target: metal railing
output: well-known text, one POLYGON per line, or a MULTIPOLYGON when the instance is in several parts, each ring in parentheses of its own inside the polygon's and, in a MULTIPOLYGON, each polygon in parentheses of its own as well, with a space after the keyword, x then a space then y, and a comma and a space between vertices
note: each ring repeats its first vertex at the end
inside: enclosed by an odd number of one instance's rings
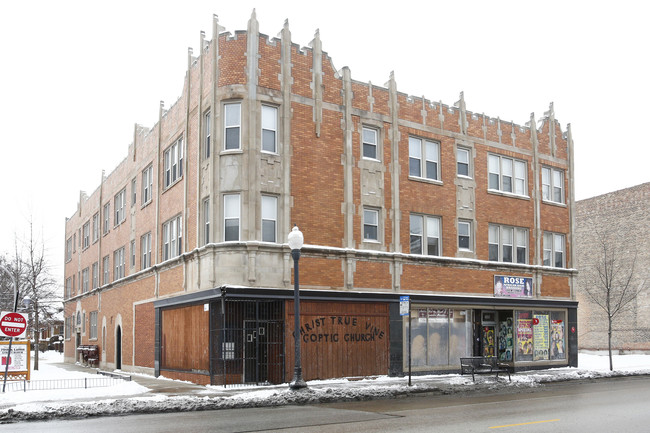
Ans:
POLYGON ((97 377, 66 379, 36 380, 30 380, 14 381, 6 383, 6 391, 30 391, 45 390, 68 389, 107 387, 119 384, 131 380, 130 376, 122 377, 97 377))

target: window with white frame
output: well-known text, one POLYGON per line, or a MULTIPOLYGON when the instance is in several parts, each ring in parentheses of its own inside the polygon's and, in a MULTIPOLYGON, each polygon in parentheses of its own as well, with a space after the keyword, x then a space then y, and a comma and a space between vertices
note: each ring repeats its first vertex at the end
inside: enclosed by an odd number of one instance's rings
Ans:
POLYGON ((277 238, 277 196, 262 195, 262 241, 267 242, 276 242, 277 238))
POLYGON ((164 180, 164 188, 167 188, 173 184, 183 176, 183 137, 181 137, 170 146, 167 149, 164 153, 164 171, 165 175, 164 180))
POLYGON ((225 130, 224 135, 225 139, 224 148, 226 150, 233 150, 241 148, 240 141, 241 117, 241 103, 230 103, 224 105, 225 117, 224 128, 225 130))
POLYGON ((409 176, 435 180, 440 180, 439 169, 439 143, 414 137, 409 137, 409 176))
POLYGON ((89 288, 89 268, 84 268, 82 271, 82 293, 88 292, 89 288))
POLYGON ((203 236, 204 244, 210 243, 210 221, 211 217, 210 206, 210 200, 211 199, 207 198, 203 200, 203 226, 204 224, 203 236))
POLYGON ((66 278, 65 283, 65 297, 67 298, 71 297, 72 289, 72 278, 66 278))
POLYGON ((549 232, 544 232, 543 239, 543 265, 561 268, 565 268, 565 236, 561 234, 549 232))
POLYGON ((528 263, 528 229, 524 228, 501 225, 494 224, 490 224, 488 234, 489 256, 489 261, 514 262, 524 264, 528 263))
POLYGON ((114 252, 114 281, 123 278, 125 275, 125 249, 123 246, 114 252))
POLYGON ((240 234, 240 194, 226 194, 224 197, 224 241, 238 241, 240 234))
POLYGON ((90 333, 89 338, 92 339, 97 339, 97 322, 98 312, 96 311, 92 311, 91 313, 90 311, 89 322, 90 333))
POLYGON ((523 196, 527 196, 527 170, 525 161, 514 159, 493 154, 488 154, 488 189, 492 190, 496 190, 523 196))
POLYGON ((457 147, 456 151, 457 165, 457 175, 463 177, 471 177, 470 172, 470 150, 466 148, 461 147, 457 147))
POLYGON ((136 244, 135 240, 131 240, 130 245, 130 267, 134 269, 136 262, 136 244))
POLYGON ((150 267, 152 263, 151 262, 151 256, 152 242, 151 231, 141 237, 141 269, 145 269, 150 267))
POLYGON ((542 196, 543 200, 559 203, 564 203, 564 174, 563 170, 547 167, 542 167, 542 196))
POLYGON ((204 158, 209 158, 211 153, 211 112, 209 109, 204 115, 204 121, 203 125, 204 129, 204 158))
POLYGON ((141 199, 142 201, 142 205, 146 204, 152 200, 153 173, 153 166, 151 165, 143 170, 142 175, 142 195, 141 199))
POLYGON ((114 200, 115 211, 114 218, 114 225, 117 226, 125 220, 126 212, 126 187, 119 192, 115 195, 114 200))
POLYGON ((73 238, 71 237, 66 240, 66 252, 65 254, 66 262, 70 261, 72 259, 73 247, 73 238))
POLYGON ((109 283, 110 281, 110 270, 109 257, 108 255, 103 258, 102 263, 103 277, 102 284, 105 285, 109 283))
POLYGON ((104 235, 108 233, 110 229, 109 230, 110 220, 110 203, 106 203, 103 208, 103 233, 104 235))
POLYGON ((277 153, 277 137, 278 111, 277 107, 265 105, 262 105, 262 151, 264 152, 277 153))
POLYGON ((131 206, 133 206, 136 204, 137 200, 137 182, 136 178, 133 178, 131 184, 131 195, 132 199, 131 202, 131 206))
POLYGON ((362 152, 363 158, 376 160, 380 158, 378 158, 378 133, 377 129, 372 128, 364 126, 362 129, 362 152))
POLYGON ((379 211, 375 209, 364 208, 363 213, 363 235, 364 241, 379 241, 378 234, 379 236, 379 211))
POLYGON ((470 251, 472 250, 472 223, 469 221, 458 220, 458 244, 459 250, 470 251))
POLYGON ((440 241, 441 227, 440 217, 412 214, 410 217, 410 253, 414 254, 433 255, 437 256, 441 255, 440 241))
POLYGON ((92 290, 96 289, 99 285, 99 271, 98 266, 99 268, 98 262, 96 262, 92 264, 92 290))
POLYGON ((83 225, 82 232, 82 237, 83 235, 82 242, 82 248, 85 249, 89 247, 90 243, 90 220, 83 225))
POLYGON ((175 217, 163 224, 163 260, 167 260, 182 254, 182 220, 180 215, 175 217))
POLYGON ((100 225, 100 221, 99 212, 98 212, 93 215, 92 222, 92 243, 96 242, 99 238, 100 225))

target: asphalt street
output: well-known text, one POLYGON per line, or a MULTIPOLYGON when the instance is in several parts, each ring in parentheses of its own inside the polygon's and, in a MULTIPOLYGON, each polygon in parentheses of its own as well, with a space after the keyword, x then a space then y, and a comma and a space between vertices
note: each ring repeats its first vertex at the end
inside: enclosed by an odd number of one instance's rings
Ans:
POLYGON ((556 433, 581 431, 598 432, 647 432, 650 425, 650 412, 647 405, 650 400, 650 376, 608 378, 545 384, 538 387, 443 395, 418 394, 403 398, 313 405, 239 409, 94 418, 64 421, 32 422, 0 426, 0 431, 41 432, 124 432, 151 433, 188 431, 195 432, 264 432, 277 431, 300 432, 435 432, 551 432, 556 433))

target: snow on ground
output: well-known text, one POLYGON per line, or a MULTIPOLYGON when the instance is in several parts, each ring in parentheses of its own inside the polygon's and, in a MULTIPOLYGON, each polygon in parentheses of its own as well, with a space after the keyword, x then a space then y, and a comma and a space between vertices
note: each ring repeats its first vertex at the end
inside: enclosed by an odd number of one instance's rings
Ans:
MULTIPOLYGON (((579 368, 566 367, 517 373, 512 375, 512 382, 485 376, 477 376, 475 383, 470 376, 455 374, 412 376, 412 387, 407 385, 407 378, 381 376, 370 379, 355 380, 339 379, 308 382, 309 388, 301 391, 290 391, 286 384, 266 387, 228 388, 205 386, 205 396, 190 395, 174 396, 148 393, 149 389, 132 381, 108 387, 43 391, 14 391, 0 394, 0 422, 11 422, 26 420, 109 415, 129 413, 150 413, 162 411, 178 411, 220 409, 240 407, 278 406, 288 404, 303 404, 381 398, 387 398, 421 392, 446 394, 479 389, 516 388, 535 386, 547 382, 627 375, 650 374, 650 355, 614 355, 614 372, 609 372, 609 357, 605 354, 581 354, 579 356, 579 368)), ((96 378, 96 374, 65 370, 56 366, 64 361, 61 354, 54 352, 39 353, 39 371, 32 370, 31 380, 42 380, 91 377, 96 378)), ((161 378, 166 381, 173 382, 169 379, 161 378)))

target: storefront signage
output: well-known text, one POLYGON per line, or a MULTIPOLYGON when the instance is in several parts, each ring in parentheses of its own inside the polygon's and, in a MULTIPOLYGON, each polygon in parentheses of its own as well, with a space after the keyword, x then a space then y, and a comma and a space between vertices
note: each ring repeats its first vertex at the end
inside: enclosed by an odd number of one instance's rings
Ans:
POLYGON ((533 291, 533 282, 532 278, 511 276, 498 276, 494 275, 494 295, 498 297, 503 297, 528 298, 532 297, 533 291))
POLYGON ((302 325, 300 329, 301 336, 304 343, 328 343, 351 342, 373 342, 379 340, 383 340, 386 336, 385 331, 376 326, 366 318, 361 319, 353 316, 326 316, 312 319, 302 325))

